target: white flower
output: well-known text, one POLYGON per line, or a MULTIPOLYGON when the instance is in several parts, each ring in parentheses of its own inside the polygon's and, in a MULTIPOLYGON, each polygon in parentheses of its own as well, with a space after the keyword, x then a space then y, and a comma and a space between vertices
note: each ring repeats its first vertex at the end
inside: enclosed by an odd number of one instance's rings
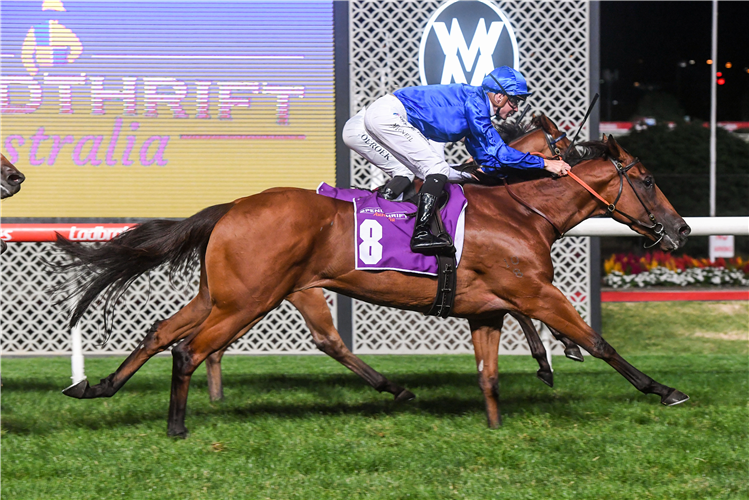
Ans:
POLYGON ((695 284, 716 285, 724 284, 729 285, 749 286, 749 279, 741 270, 729 270, 723 267, 707 268, 693 268, 683 271, 679 270, 673 271, 663 267, 656 267, 649 271, 633 275, 624 275, 620 272, 613 271, 604 277, 604 285, 614 288, 630 288, 635 287, 642 288, 655 285, 684 286, 695 284))

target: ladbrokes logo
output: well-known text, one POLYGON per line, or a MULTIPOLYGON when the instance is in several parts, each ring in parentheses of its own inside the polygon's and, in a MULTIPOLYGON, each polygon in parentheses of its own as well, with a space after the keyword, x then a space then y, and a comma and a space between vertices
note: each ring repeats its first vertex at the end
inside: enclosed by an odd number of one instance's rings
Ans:
POLYGON ((480 87, 483 78, 494 68, 505 65, 519 69, 519 59, 516 39, 508 20, 496 6, 486 0, 468 1, 452 0, 438 9, 429 20, 421 40, 419 59, 420 78, 423 85, 434 84, 466 83, 480 87))

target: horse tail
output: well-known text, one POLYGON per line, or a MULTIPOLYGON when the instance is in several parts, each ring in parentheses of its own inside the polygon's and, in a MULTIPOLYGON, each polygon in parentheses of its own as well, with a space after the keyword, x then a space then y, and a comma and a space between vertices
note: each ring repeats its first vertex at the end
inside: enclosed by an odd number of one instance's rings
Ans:
POLYGON ((69 263, 52 265, 58 271, 74 271, 74 275, 67 283, 73 287, 66 299, 78 298, 69 324, 72 328, 81 318, 90 305, 101 293, 105 292, 104 320, 107 336, 111 332, 113 307, 121 296, 136 279, 148 271, 165 264, 169 267, 170 281, 177 273, 189 271, 198 259, 202 262, 211 233, 220 219, 233 207, 234 202, 209 207, 182 221, 160 219, 148 221, 122 233, 99 247, 86 246, 75 243, 58 234, 56 246, 72 259, 69 263))

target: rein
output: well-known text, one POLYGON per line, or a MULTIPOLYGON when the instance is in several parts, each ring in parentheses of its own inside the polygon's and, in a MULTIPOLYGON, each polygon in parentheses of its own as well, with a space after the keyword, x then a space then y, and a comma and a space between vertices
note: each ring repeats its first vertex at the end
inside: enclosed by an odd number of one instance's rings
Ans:
POLYGON ((502 181, 509 195, 516 201, 529 210, 545 219, 555 230, 559 237, 563 237, 563 233, 557 226, 549 217, 539 210, 526 203, 520 198, 516 195, 513 192, 510 188, 505 177, 502 177, 502 181))
MULTIPOLYGON (((665 235, 664 227, 662 223, 656 221, 655 217, 645 204, 629 178, 628 171, 641 161, 637 158, 623 168, 620 161, 609 158, 616 170, 619 177, 620 183, 617 196, 613 203, 610 203, 585 182, 576 175, 570 170, 567 175, 571 178, 607 207, 607 214, 613 218, 614 213, 618 213, 627 218, 632 223, 628 226, 636 225, 648 231, 652 231, 654 235, 658 237, 656 241, 650 245, 644 245, 644 248, 652 248, 661 242, 665 235), (616 206, 622 194, 623 190, 624 179, 626 179, 636 197, 647 213, 649 220, 654 224, 648 225, 624 212, 616 208, 616 206)), ((512 192, 506 179, 503 176, 502 181, 509 195, 516 201, 529 210, 545 219, 554 229, 561 238, 564 234, 554 222, 545 214, 539 210, 525 202, 512 192)), ((543 157, 542 153, 532 152, 532 155, 543 157)), ((560 139, 564 137, 564 135, 555 141, 548 144, 555 144, 560 139)), ((547 136, 547 143, 549 140, 548 133, 544 132, 547 136)))
POLYGON ((635 225, 652 232, 658 239, 650 245, 644 245, 644 248, 652 248, 661 242, 665 235, 664 227, 662 223, 656 221, 655 217, 645 204, 629 178, 628 171, 641 161, 636 157, 631 163, 623 167, 620 161, 609 158, 617 171, 619 177, 620 183, 617 196, 612 204, 607 201, 586 183, 571 171, 568 172, 568 175, 607 207, 607 214, 613 218, 614 213, 618 213, 627 218, 631 222, 630 226, 635 225), (626 179, 636 197, 648 215, 649 219, 653 224, 648 225, 624 212, 615 207, 622 195, 624 179, 626 179))

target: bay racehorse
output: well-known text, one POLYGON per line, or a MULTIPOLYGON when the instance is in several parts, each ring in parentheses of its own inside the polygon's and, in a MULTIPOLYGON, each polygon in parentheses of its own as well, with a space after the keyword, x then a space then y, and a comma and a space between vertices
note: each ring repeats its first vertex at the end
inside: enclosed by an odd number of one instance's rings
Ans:
MULTIPOLYGON (((0 152, 0 199, 4 199, 9 198, 18 193, 25 178, 24 174, 19 170, 0 152)), ((7 249, 7 244, 4 240, 0 239, 0 255, 4 253, 7 249)))
MULTIPOLYGON (((289 294, 286 299, 299 310, 312 334, 314 344, 321 350, 354 372, 379 392, 390 392, 397 401, 414 398, 411 392, 392 382, 354 355, 345 345, 335 327, 325 298, 321 288, 312 288, 289 294)), ((92 387, 85 380, 64 390, 64 394, 77 398, 112 397, 146 361, 188 334, 187 330, 170 330, 175 336, 167 336, 162 329, 157 337, 158 325, 154 325, 144 340, 119 367, 116 371, 92 387)), ((516 149, 526 152, 537 152, 544 155, 552 155, 557 153, 550 148, 561 147, 563 152, 569 145, 569 140, 546 115, 538 115, 527 124, 503 122, 500 132, 506 142, 516 149)), ((511 313, 521 325, 530 346, 532 355, 539 364, 538 377, 549 386, 553 386, 553 373, 547 359, 546 350, 531 320, 516 311, 511 313)), ((109 248, 120 244, 119 239, 106 244, 98 249, 77 248, 73 254, 89 268, 99 269, 106 268, 111 252, 109 248)), ((212 402, 223 398, 220 364, 225 348, 208 357, 206 361, 209 393, 212 402)), ((584 360, 576 344, 551 330, 564 343, 567 356, 578 361, 584 360)), ((176 221, 161 221, 159 226, 176 225, 176 221)), ((100 290, 109 283, 101 282, 100 290)), ((69 245, 65 245, 69 252, 74 249, 69 245)), ((105 325, 111 324, 105 317, 105 325)))
MULTIPOLYGON (((72 319, 76 322, 105 283, 114 284, 107 293, 110 299, 140 272, 165 262, 174 268, 187 265, 196 251, 201 257, 201 285, 197 296, 170 319, 157 324, 150 334, 154 338, 186 338, 172 350, 173 368, 167 432, 170 436, 186 437, 185 414, 191 374, 208 356, 225 348, 245 333, 290 294, 314 288, 324 288, 375 304, 423 312, 430 308, 437 286, 434 278, 391 271, 371 272, 354 270, 353 205, 301 189, 287 188, 272 190, 206 209, 174 226, 155 220, 138 227, 149 230, 124 232, 110 254, 111 266, 84 285, 72 319)), ((645 375, 623 359, 599 334, 590 328, 552 282, 551 244, 563 233, 588 217, 608 214, 659 244, 667 252, 683 246, 690 230, 659 189, 643 164, 621 148, 611 136, 601 142, 588 144, 593 157, 577 164, 572 170, 588 188, 584 189, 572 177, 551 178, 546 176, 514 185, 514 196, 501 186, 466 185, 467 203, 463 256, 457 274, 457 293, 452 315, 468 319, 472 333, 480 385, 484 394, 489 427, 500 426, 497 354, 503 318, 514 311, 540 320, 612 366, 641 392, 658 395, 665 406, 686 402, 688 396, 645 375), (520 275, 501 264, 505 258, 519 263, 520 275)))
MULTIPOLYGON (((286 298, 302 315, 313 337, 313 341, 318 348, 354 372, 380 392, 389 392, 398 400, 413 398, 412 393, 393 383, 373 369, 352 353, 345 345, 335 327, 324 295, 321 288, 313 288, 291 294, 286 298)), ((560 156, 570 145, 570 141, 545 114, 534 115, 531 121, 523 124, 520 119, 514 122, 500 122, 497 128, 505 143, 522 152, 531 152, 546 157, 560 156)), ((546 349, 531 319, 518 312, 511 312, 525 334, 532 356, 539 365, 537 377, 547 385, 553 388, 553 372, 547 358, 546 349)), ((223 391, 220 365, 225 349, 210 355, 206 360, 209 395, 212 401, 223 399, 223 391)), ((551 334, 564 344, 565 355, 572 360, 583 362, 583 356, 576 344, 550 327, 551 334)), ((159 353, 169 345, 159 346, 159 353)), ((89 388, 88 393, 93 394, 89 388)))
MULTIPOLYGON (((3 199, 11 197, 20 191, 21 185, 24 181, 25 177, 4 155, 0 154, 0 199, 3 199)), ((7 244, 2 240, 0 240, 0 254, 6 250, 7 244)))

